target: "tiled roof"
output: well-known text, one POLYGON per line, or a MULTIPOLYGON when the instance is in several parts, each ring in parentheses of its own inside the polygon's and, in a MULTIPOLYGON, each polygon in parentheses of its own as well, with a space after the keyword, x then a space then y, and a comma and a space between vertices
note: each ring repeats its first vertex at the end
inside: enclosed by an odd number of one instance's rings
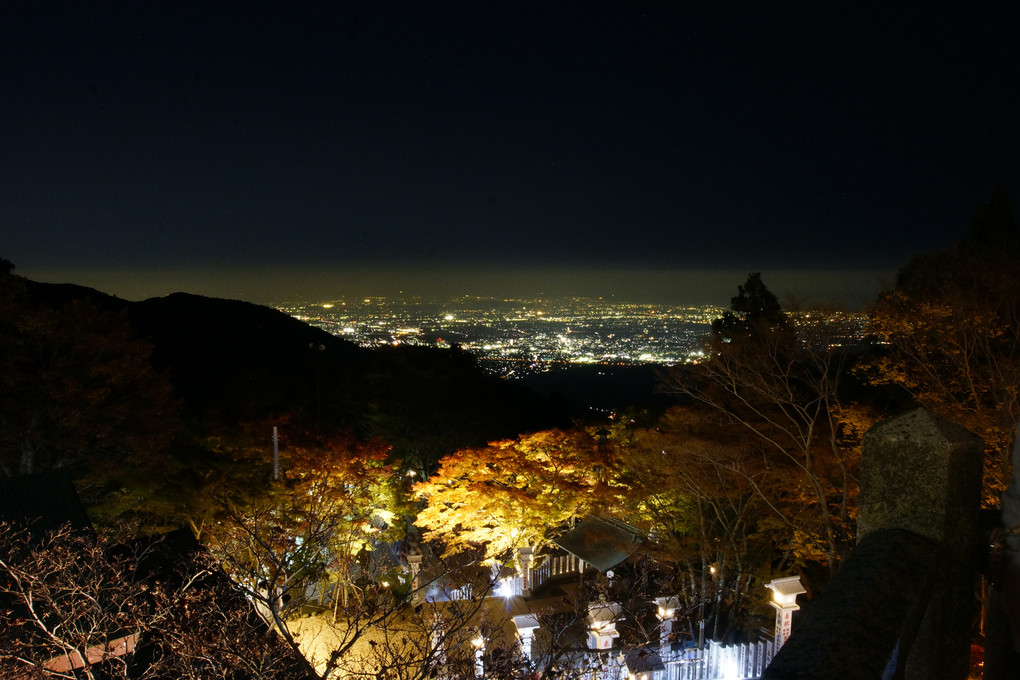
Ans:
POLYGON ((645 540, 641 531, 635 527, 624 522, 610 518, 589 518, 582 521, 572 529, 553 541, 556 545, 587 563, 604 572, 609 570, 629 557, 645 540))

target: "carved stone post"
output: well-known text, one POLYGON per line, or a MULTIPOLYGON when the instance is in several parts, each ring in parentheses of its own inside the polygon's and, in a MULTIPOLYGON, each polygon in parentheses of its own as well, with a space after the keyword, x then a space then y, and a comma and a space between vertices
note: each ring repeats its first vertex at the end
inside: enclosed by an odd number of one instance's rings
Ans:
POLYGON ((442 617, 436 612, 431 619, 431 629, 430 634, 432 649, 432 660, 434 673, 434 677, 444 680, 448 677, 446 665, 447 661, 446 652, 445 627, 442 617))
POLYGON ((529 547, 520 547, 518 550, 518 556, 521 572, 521 577, 522 597, 529 597, 531 594, 532 583, 531 574, 531 570, 533 562, 533 548, 529 547))
POLYGON ((872 427, 863 438, 857 546, 798 623, 798 627, 762 674, 763 680, 872 680, 885 677, 907 680, 965 680, 969 673, 971 628, 975 606, 974 589, 977 582, 977 554, 981 535, 978 517, 981 498, 984 445, 977 436, 924 410, 918 409, 872 427))
POLYGON ((417 553, 411 553, 407 558, 411 574, 411 584, 412 604, 417 605, 421 604, 424 600, 424 594, 421 589, 419 576, 421 572, 422 555, 417 553))

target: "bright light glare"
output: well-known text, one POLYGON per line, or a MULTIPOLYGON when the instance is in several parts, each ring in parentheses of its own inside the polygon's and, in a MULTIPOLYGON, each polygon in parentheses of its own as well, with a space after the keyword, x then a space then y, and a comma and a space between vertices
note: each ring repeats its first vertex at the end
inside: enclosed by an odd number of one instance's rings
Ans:
POLYGON ((509 598, 514 596, 513 590, 509 578, 500 579, 496 588, 496 596, 504 598, 509 598))

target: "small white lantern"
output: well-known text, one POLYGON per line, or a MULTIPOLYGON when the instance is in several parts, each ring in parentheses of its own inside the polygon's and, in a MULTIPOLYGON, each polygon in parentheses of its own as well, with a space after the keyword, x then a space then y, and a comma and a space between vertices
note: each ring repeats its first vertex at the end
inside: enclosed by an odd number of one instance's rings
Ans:
POLYGON ((617 631, 616 625, 621 611, 621 606, 617 603, 593 603, 589 608, 588 618, 589 622, 588 645, 590 649, 601 650, 610 649, 615 639, 621 634, 617 631))
POLYGON ((660 638, 659 642, 660 650, 660 655, 664 658, 668 655, 670 648, 669 640, 672 633, 673 620, 680 605, 678 598, 674 596, 668 597, 658 597, 654 599, 657 606, 656 615, 660 622, 660 638))

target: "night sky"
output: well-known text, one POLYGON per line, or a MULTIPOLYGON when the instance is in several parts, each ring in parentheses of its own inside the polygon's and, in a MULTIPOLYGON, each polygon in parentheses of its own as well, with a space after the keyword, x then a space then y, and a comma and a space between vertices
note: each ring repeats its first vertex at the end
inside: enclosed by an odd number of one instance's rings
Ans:
POLYGON ((0 254, 31 279, 85 284, 130 299, 184 291, 265 302, 372 294, 585 294, 651 301, 726 302, 749 271, 759 271, 779 297, 861 304, 914 254, 950 245, 964 235, 971 215, 998 181, 1020 203, 1020 3, 953 3, 956 9, 934 9, 934 3, 472 2, 49 2, 4 2, 0 16, 0 254))

